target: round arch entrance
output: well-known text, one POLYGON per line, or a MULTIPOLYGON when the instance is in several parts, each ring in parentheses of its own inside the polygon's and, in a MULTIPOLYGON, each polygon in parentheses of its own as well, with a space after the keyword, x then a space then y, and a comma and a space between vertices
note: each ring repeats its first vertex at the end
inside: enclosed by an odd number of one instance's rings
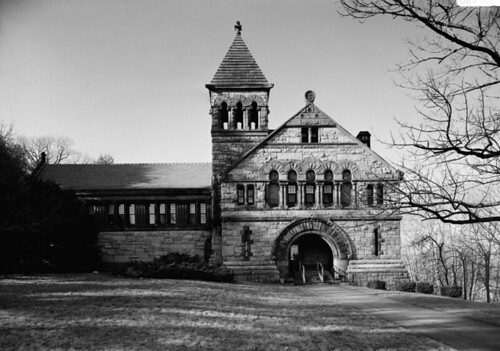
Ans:
POLYGON ((304 265, 315 266, 319 261, 326 270, 331 270, 336 266, 335 271, 346 270, 348 261, 352 256, 352 245, 346 233, 335 223, 319 218, 308 218, 294 221, 285 227, 279 234, 273 244, 273 256, 275 257, 277 267, 280 272, 280 276, 284 277, 293 275, 293 267, 297 265, 299 261, 304 265))

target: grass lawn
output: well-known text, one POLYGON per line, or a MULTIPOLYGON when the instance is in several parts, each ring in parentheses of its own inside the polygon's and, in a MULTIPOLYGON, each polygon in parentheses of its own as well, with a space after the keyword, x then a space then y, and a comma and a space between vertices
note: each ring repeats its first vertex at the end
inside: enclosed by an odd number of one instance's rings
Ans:
POLYGON ((12 276, 0 280, 0 350, 64 350, 71 349, 94 350, 306 350, 451 350, 447 347, 423 336, 414 334, 369 315, 314 296, 304 288, 294 286, 229 284, 174 280, 138 280, 117 278, 106 274, 83 274, 77 275, 12 276))

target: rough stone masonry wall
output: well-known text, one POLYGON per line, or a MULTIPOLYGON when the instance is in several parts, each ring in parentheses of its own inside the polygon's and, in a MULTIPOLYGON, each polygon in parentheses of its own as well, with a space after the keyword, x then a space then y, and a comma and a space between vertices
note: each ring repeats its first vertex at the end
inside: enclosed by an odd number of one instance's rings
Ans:
POLYGON ((133 261, 151 261, 155 258, 171 252, 180 252, 203 257, 206 240, 210 237, 210 230, 180 230, 178 231, 138 231, 116 232, 100 232, 98 236, 98 243, 101 253, 101 258, 104 263, 115 263, 133 261))
POLYGON ((270 211, 274 217, 283 219, 271 220, 264 220, 263 211, 246 212, 245 217, 237 221, 223 221, 223 253, 224 261, 243 261, 241 236, 244 226, 248 226, 252 233, 253 244, 251 245, 253 256, 248 260, 256 262, 272 260, 273 243, 279 234, 287 225, 300 218, 320 218, 330 220, 341 228, 347 235, 351 242, 353 253, 352 259, 361 260, 372 259, 376 260, 393 259, 400 259, 401 244, 400 239, 400 221, 386 221, 374 222, 368 220, 346 221, 341 218, 335 219, 333 211, 323 210, 319 211, 295 210, 279 211, 270 211), (381 242, 379 256, 375 255, 374 246, 375 242, 373 232, 376 227, 378 228, 381 242))

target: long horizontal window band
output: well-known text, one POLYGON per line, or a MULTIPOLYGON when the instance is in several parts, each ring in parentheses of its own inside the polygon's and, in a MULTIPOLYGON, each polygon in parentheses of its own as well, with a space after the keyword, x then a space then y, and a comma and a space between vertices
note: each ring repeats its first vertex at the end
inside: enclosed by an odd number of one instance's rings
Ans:
POLYGON ((210 223, 209 212, 210 214, 209 203, 197 201, 191 201, 163 202, 88 202, 86 205, 88 215, 96 227, 155 227, 178 226, 205 226, 210 223))

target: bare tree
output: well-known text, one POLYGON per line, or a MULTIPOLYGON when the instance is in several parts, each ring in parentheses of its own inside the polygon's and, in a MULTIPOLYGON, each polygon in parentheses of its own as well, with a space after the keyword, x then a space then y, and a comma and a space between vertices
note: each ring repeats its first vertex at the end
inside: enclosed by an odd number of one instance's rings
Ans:
POLYGON ((98 164, 102 164, 106 165, 107 164, 112 164, 114 163, 114 159, 112 155, 110 154, 100 154, 100 156, 92 163, 98 164))
POLYGON ((22 148, 28 163, 30 169, 34 169, 39 162, 43 151, 46 155, 46 159, 49 164, 72 163, 80 163, 84 156, 79 152, 73 149, 73 142, 70 138, 64 137, 43 136, 41 137, 28 137, 22 136, 17 138, 18 145, 22 148))
POLYGON ((500 220, 500 162, 500 111, 499 107, 500 87, 500 7, 459 7, 454 0, 376 0, 341 0, 343 14, 363 21, 376 16, 383 16, 417 25, 425 36, 408 43, 410 58, 408 63, 396 66, 404 79, 397 84, 411 90, 418 101, 417 110, 421 117, 420 123, 399 122, 403 130, 394 140, 394 145, 410 151, 409 156, 400 166, 405 173, 405 181, 399 192, 399 200, 403 207, 416 212, 424 217, 455 224, 481 223, 500 220))

